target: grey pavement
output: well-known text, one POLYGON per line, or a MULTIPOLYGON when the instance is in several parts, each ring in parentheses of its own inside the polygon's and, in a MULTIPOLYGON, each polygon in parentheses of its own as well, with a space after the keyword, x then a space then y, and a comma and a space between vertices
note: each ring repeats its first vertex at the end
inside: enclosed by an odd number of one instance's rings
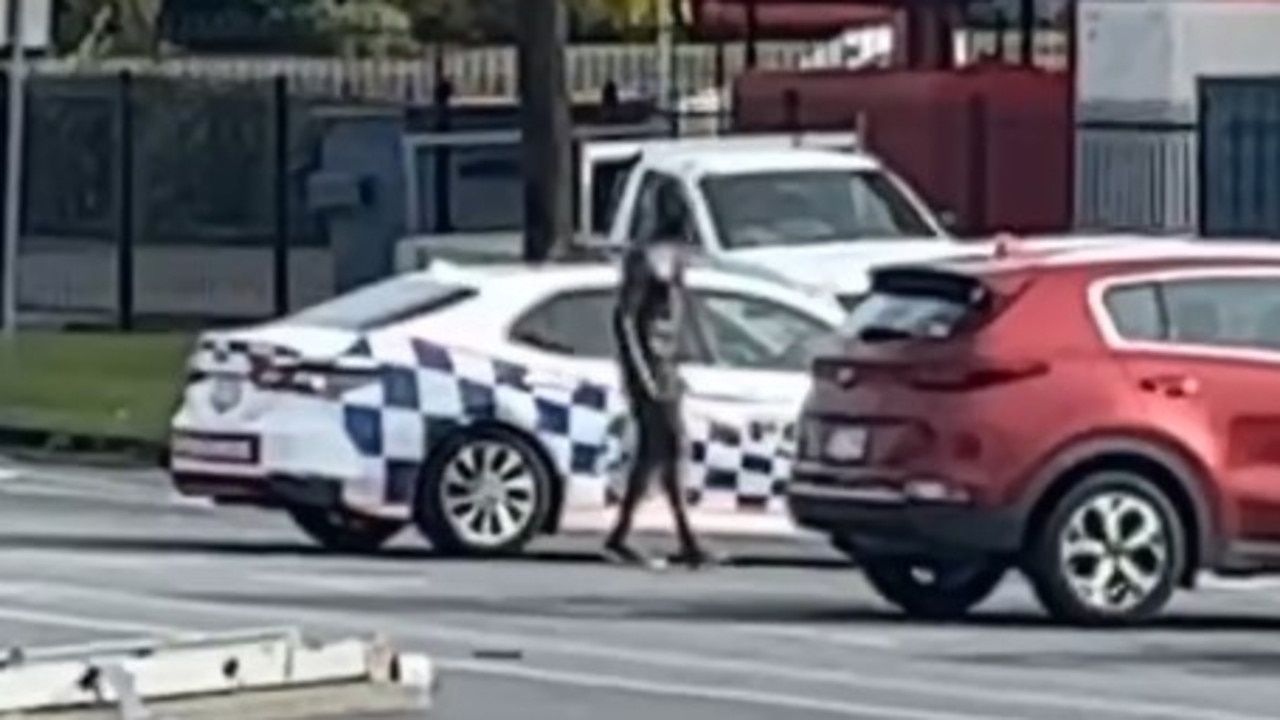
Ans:
POLYGON ((496 563, 437 558, 409 532, 379 557, 331 556, 315 550, 282 518, 250 510, 217 509, 175 501, 157 473, 9 465, 0 470, 0 645, 62 644, 149 634, 298 624, 319 637, 379 632, 436 657, 443 675, 439 705, 431 716, 461 720, 612 718, 619 720, 742 718, 917 720, 1055 720, 1068 719, 1262 720, 1280 716, 1280 583, 1273 580, 1218 582, 1180 598, 1166 618, 1148 628, 1124 631, 1084 631, 1056 627, 1043 620, 1022 584, 1013 580, 969 622, 951 624, 907 623, 876 599, 856 572, 823 546, 803 542, 724 542, 744 564, 705 572, 650 572, 606 566, 594 560, 595 538, 558 538, 541 543, 530 556, 496 563))

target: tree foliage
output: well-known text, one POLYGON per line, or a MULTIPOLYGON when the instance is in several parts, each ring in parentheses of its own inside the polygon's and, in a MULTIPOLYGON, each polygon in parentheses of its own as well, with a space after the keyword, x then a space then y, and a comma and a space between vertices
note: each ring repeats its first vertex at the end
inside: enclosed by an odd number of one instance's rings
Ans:
MULTIPOLYGON (((168 47, 197 52, 284 52, 394 55, 419 51, 424 43, 510 43, 516 40, 516 0, 58 0, 57 49, 87 55, 156 53, 168 47)), ((655 24, 655 0, 568 0, 572 35, 579 40, 648 39, 655 24)))
MULTIPOLYGON (((516 24, 516 0, 392 0, 413 18, 414 35, 423 42, 514 42, 518 31, 516 24)), ((629 35, 628 30, 644 24, 649 13, 643 9, 651 6, 651 0, 565 0, 569 3, 570 33, 577 38, 617 39, 629 35)))
POLYGON ((150 54, 157 51, 160 38, 157 29, 163 0, 57 0, 55 6, 58 21, 54 31, 55 46, 60 52, 82 54, 150 54))

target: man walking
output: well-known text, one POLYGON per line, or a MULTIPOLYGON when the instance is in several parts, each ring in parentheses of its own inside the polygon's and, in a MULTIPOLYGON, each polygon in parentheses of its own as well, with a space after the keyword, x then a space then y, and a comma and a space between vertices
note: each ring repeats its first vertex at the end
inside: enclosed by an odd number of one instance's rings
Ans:
POLYGON ((624 255, 618 301, 613 314, 613 329, 622 382, 637 440, 614 528, 605 541, 604 552, 612 561, 648 565, 652 562, 627 544, 634 515, 655 473, 671 508, 681 549, 675 560, 697 568, 715 561, 701 546, 689 523, 679 465, 685 442, 679 405, 684 389, 678 366, 686 321, 692 321, 683 279, 686 225, 681 198, 659 192, 654 209, 657 220, 651 232, 633 242, 624 255))

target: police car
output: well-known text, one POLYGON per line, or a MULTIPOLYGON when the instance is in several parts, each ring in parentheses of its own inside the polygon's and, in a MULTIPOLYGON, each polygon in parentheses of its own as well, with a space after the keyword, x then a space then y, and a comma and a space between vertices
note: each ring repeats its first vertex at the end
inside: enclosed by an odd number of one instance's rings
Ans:
MULTIPOLYGON (((283 510, 312 538, 332 550, 374 551, 411 523, 442 553, 484 556, 518 552, 540 534, 606 527, 627 460, 625 400, 619 390, 609 319, 620 274, 611 263, 544 266, 439 267, 391 277, 265 325, 203 334, 193 352, 181 405, 172 419, 169 467, 177 491, 224 504, 241 503, 283 510)), ((790 424, 807 390, 810 350, 840 324, 844 313, 835 301, 763 279, 704 266, 691 268, 687 280, 705 320, 704 338, 692 330, 682 339, 689 441, 685 459, 691 517, 702 532, 792 533, 782 498, 790 424)), ((667 514, 655 496, 639 513, 637 528, 668 525, 667 514)))

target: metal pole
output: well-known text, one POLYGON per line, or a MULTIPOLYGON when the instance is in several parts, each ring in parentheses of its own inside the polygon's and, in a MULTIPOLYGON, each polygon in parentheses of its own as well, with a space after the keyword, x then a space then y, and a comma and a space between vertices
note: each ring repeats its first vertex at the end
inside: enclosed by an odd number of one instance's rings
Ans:
POLYGON ((272 263, 274 315, 279 318, 289 313, 290 307, 290 192, 291 187, 290 162, 291 136, 288 77, 282 74, 275 76, 272 84, 274 139, 273 178, 273 224, 272 263))
POLYGON ((23 173, 23 161, 26 64, 21 7, 21 0, 9 0, 7 9, 10 49, 8 73, 8 98, 6 160, 4 187, 3 288, 2 309, 4 338, 11 338, 16 331, 17 319, 18 244, 20 239, 23 173))
POLYGON ((656 27, 657 73, 658 77, 657 98, 660 111, 674 112, 673 63, 673 39, 671 11, 669 0, 653 0, 656 27))
POLYGON ((517 4, 520 33, 518 55, 523 167, 524 232, 523 253, 525 261, 541 262, 571 247, 573 224, 572 150, 570 100, 566 85, 565 55, 568 25, 566 0, 520 0, 517 4))
POLYGON ((133 331, 135 319, 135 274, 136 218, 135 193, 137 180, 135 170, 135 155, 136 125, 134 111, 134 90, 133 77, 129 69, 119 71, 117 86, 117 124, 119 129, 116 179, 118 195, 117 240, 117 326, 120 331, 133 331))

